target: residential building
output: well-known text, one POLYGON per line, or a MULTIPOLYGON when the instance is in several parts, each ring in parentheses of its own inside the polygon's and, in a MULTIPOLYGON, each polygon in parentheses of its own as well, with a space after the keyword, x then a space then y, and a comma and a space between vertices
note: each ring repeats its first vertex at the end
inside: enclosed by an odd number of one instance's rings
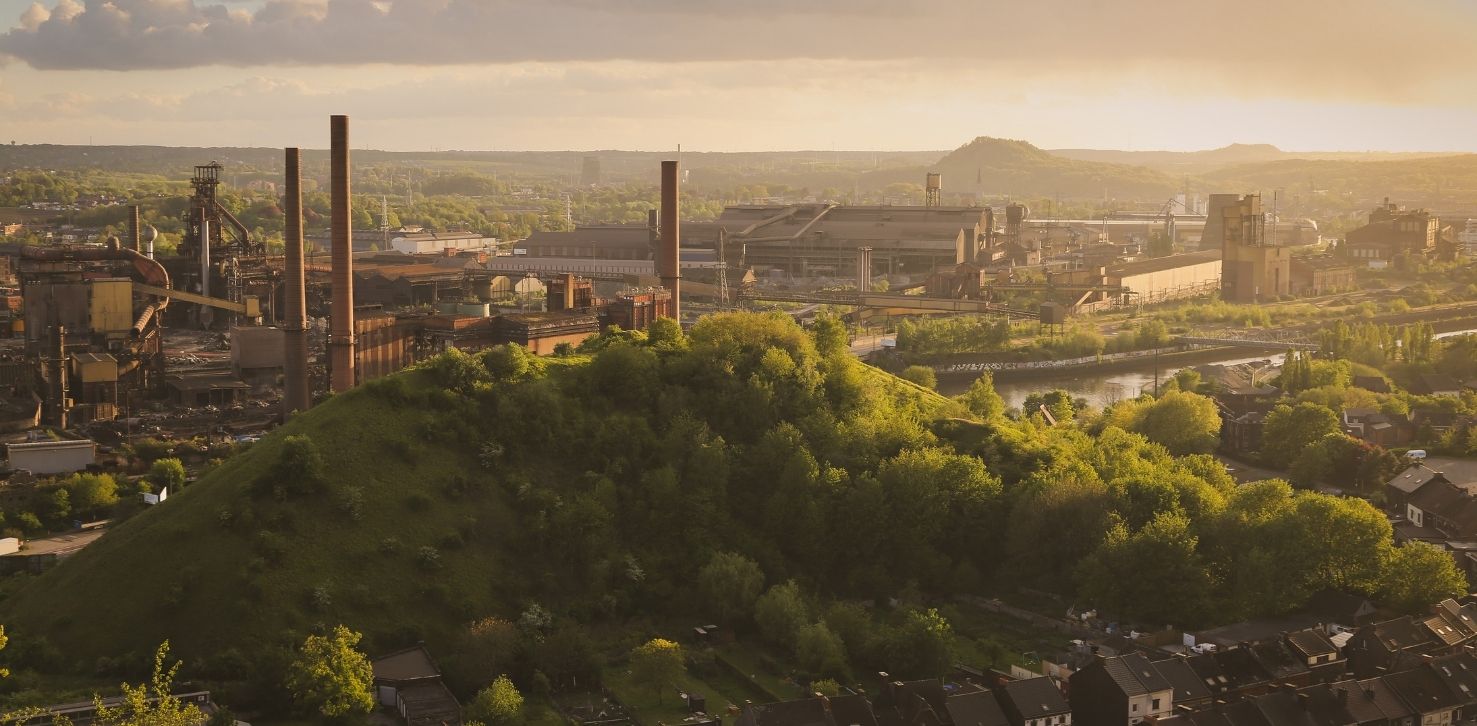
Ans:
POLYGON ((1406 506, 1411 495, 1423 487, 1433 482, 1440 482, 1451 483, 1443 473, 1429 468, 1423 464, 1415 464, 1402 472, 1386 484, 1385 490, 1387 503, 1391 511, 1406 513, 1406 506))
POLYGON ((1069 726, 1074 719, 1071 707, 1054 680, 1048 677, 1041 677, 1006 682, 996 689, 996 694, 1011 726, 1069 726))
POLYGON ((1210 703, 1214 698, 1209 685, 1190 666, 1187 657, 1179 656, 1174 658, 1156 661, 1152 664, 1161 676, 1172 686, 1172 702, 1175 709, 1196 708, 1210 703))
POLYGON ((1323 630, 1316 628, 1308 628, 1288 633, 1284 636, 1285 643, 1308 670, 1315 680, 1331 681, 1343 675, 1347 662, 1338 648, 1323 630))
POLYGON ((1173 687, 1144 656, 1137 653, 1099 659, 1075 673, 1070 679, 1069 698, 1078 726, 1128 726, 1141 723, 1150 718, 1158 719, 1169 716, 1173 710, 1173 687))
POLYGON ((971 692, 949 696, 946 701, 946 708, 950 720, 956 726, 1019 726, 1019 722, 1014 722, 1008 718, 1001 706, 995 692, 980 690, 971 692))
POLYGON ((1405 616, 1359 629, 1350 640, 1345 650, 1352 672, 1358 677, 1367 678, 1413 664, 1424 654, 1436 650, 1441 644, 1415 618, 1405 616))
POLYGON ((1447 687, 1445 683, 1430 668, 1416 668, 1383 676, 1382 681, 1410 707, 1423 726, 1432 726, 1452 724, 1458 709, 1463 703, 1447 687))

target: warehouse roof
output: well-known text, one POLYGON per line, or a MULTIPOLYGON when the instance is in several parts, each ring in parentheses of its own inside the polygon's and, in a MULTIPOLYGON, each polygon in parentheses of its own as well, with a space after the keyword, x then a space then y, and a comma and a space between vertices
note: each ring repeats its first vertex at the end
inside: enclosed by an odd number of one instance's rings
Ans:
POLYGON ((1120 277, 1150 273, 1219 261, 1222 256, 1221 250, 1216 249, 1197 252, 1138 260, 1113 266, 1108 269, 1108 274, 1120 277))

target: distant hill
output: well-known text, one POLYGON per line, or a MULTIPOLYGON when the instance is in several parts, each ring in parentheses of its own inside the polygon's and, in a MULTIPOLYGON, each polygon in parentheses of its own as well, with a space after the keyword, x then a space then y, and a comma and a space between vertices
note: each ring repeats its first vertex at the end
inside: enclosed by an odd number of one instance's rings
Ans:
POLYGON ((1204 185, 1229 190, 1269 191, 1280 187, 1295 193, 1319 190, 1365 200, 1373 200, 1388 196, 1403 203, 1422 205, 1445 205, 1469 207, 1477 196, 1477 153, 1378 161, 1291 159, 1230 166, 1204 174, 1201 178, 1204 185))
POLYGON ((1041 149, 1025 141, 980 137, 944 156, 931 169, 942 172, 945 190, 975 191, 990 195, 1036 196, 1078 198, 1159 199, 1175 192, 1178 183, 1173 177, 1141 166, 1066 158, 1041 149))
POLYGON ((1236 165, 1297 159, 1302 160, 1373 161, 1410 160, 1452 155, 1439 152, 1288 152, 1269 144, 1241 144, 1237 143, 1216 149, 1186 152, 1164 151, 1137 151, 1082 149, 1054 149, 1049 153, 1060 157, 1085 161, 1138 165, 1171 174, 1198 175, 1236 165))

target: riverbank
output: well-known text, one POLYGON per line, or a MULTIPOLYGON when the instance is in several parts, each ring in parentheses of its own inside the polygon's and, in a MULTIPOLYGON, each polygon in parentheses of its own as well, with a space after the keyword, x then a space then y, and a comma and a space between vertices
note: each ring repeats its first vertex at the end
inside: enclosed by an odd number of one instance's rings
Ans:
MULTIPOLYGON (((998 355, 988 354, 952 356, 949 360, 928 363, 941 383, 958 379, 966 381, 965 386, 984 372, 989 371, 997 382, 1056 378, 1066 375, 1119 372, 1141 370, 1149 366, 1172 367, 1218 362, 1229 357, 1242 358, 1253 357, 1261 351, 1269 355, 1285 353, 1286 344, 1270 343, 1264 346, 1243 343, 1233 346, 1195 346, 1125 353, 1059 361, 1014 362, 996 360, 998 355)), ((1420 322, 1430 323, 1437 334, 1477 330, 1477 302, 1459 308, 1387 314, 1360 321, 1386 325, 1401 325, 1420 322), (1458 316, 1440 315, 1460 311, 1458 316)), ((1312 338, 1327 322, 1277 328, 1281 331, 1306 333, 1312 338)))

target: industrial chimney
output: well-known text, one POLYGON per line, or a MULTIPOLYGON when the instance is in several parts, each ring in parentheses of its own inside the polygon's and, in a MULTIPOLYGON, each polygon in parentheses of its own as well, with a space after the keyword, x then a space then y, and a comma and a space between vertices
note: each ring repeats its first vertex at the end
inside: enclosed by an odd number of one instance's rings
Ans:
POLYGON ((294 412, 306 410, 311 406, 311 395, 309 382, 304 247, 302 223, 302 202, 300 169, 301 153, 298 148, 287 148, 285 156, 285 257, 286 275, 284 295, 286 306, 286 314, 283 324, 285 335, 285 387, 283 403, 284 418, 294 412))
POLYGON ((135 252, 142 252, 141 233, 141 213, 139 205, 130 205, 130 212, 128 230, 129 247, 135 252))
POLYGON ((332 298, 329 346, 331 375, 330 390, 336 393, 349 390, 355 383, 355 337, 353 286, 349 136, 348 116, 334 114, 331 118, 331 273, 332 298))
POLYGON ((670 291, 672 304, 672 317, 680 322, 680 266, 679 163, 674 161, 662 161, 660 225, 662 243, 660 253, 657 257, 661 285, 670 291))

